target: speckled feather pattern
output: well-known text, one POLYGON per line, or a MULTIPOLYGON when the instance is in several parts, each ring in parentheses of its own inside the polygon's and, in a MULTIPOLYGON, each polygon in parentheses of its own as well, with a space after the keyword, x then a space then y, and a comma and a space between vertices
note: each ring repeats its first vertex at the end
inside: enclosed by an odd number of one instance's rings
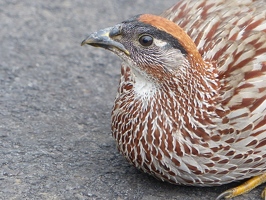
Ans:
POLYGON ((261 0, 254 1, 250 0, 239 1, 235 0, 187 0, 181 1, 161 15, 177 24, 191 37, 203 59, 203 63, 197 62, 191 54, 186 64, 182 65, 177 73, 168 80, 165 84, 159 85, 149 83, 126 63, 123 63, 121 71, 121 79, 112 114, 112 131, 120 151, 131 163, 140 169, 162 180, 178 184, 205 186, 218 185, 259 175, 266 171, 266 50, 266 2, 261 0))

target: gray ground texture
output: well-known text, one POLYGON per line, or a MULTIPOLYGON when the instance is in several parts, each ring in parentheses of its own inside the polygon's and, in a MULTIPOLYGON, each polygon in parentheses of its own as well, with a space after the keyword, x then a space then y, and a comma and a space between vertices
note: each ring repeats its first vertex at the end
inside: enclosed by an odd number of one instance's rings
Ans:
MULTIPOLYGON (((114 55, 102 49, 80 46, 81 41, 91 32, 96 30, 114 25, 134 15, 142 13, 151 13, 158 14, 174 4, 176 0, 163 1, 159 0, 137 0, 133 1, 125 0, 75 0, 47 1, 37 0, 1 0, 0 5, 0 173, 0 199, 45 199, 49 200, 70 199, 118 199, 141 199, 145 200, 158 199, 172 199, 193 200, 200 199, 213 200, 221 192, 240 183, 235 183, 218 187, 206 188, 179 186, 173 185, 159 181, 150 176, 140 172, 128 163, 118 152, 110 131, 110 114, 119 79, 120 67, 120 60, 114 55)), ((250 193, 234 199, 259 199, 262 186, 250 193)))

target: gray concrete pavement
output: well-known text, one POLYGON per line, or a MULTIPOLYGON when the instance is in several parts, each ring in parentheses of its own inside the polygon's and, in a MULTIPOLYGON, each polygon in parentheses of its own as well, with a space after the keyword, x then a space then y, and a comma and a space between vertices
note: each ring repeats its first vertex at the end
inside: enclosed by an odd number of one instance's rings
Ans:
MULTIPOLYGON (((38 0, 2 0, 0 4, 0 199, 6 200, 35 199, 59 200, 64 199, 141 199, 145 200, 154 199, 179 199, 183 200, 214 199, 219 193, 236 184, 210 188, 186 187, 172 185, 158 181, 154 178, 140 172, 128 164, 126 160, 117 152, 114 141, 110 133, 110 114, 119 79, 120 61, 116 56, 104 50, 87 47, 81 47, 80 43, 90 32, 113 25, 139 13, 152 13, 157 14, 174 4, 175 0, 162 1, 158 0, 138 0, 134 1, 118 0, 107 1, 103 0, 68 0, 56 1, 48 0, 44 1, 38 0)), ((262 186, 249 194, 234 199, 258 199, 262 186)))

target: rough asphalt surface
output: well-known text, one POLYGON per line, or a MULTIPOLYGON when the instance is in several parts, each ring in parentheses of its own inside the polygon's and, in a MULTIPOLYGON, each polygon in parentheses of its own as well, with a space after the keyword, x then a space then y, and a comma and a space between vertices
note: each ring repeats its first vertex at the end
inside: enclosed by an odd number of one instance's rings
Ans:
MULTIPOLYGON (((239 183, 235 183, 219 187, 206 188, 177 186, 158 181, 152 177, 140 172, 130 165, 118 152, 110 132, 110 114, 119 79, 120 67, 120 59, 106 50, 89 47, 81 47, 80 43, 90 32, 113 25, 139 13, 151 13, 158 14, 174 4, 176 0, 163 1, 159 0, 138 0, 134 1, 116 0, 99 0, 95 1, 77 0, 47 1, 37 0, 5 0, 0 2, 0 199, 7 200, 36 199, 59 200, 67 199, 71 200, 100 199, 141 199, 145 200, 160 199, 170 199, 193 200, 201 199, 212 200, 221 192, 239 183)), ((259 188, 235 200, 247 199, 252 200, 259 199, 260 192, 263 188, 259 188)))

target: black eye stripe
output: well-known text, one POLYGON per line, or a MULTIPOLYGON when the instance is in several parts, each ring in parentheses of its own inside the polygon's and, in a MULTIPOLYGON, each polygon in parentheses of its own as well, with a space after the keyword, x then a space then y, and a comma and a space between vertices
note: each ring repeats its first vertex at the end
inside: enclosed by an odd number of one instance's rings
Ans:
POLYGON ((144 35, 153 35, 154 37, 155 38, 160 40, 165 41, 174 48, 179 49, 183 55, 187 55, 188 54, 185 48, 181 45, 177 39, 168 33, 154 27, 148 24, 138 21, 138 19, 139 15, 129 20, 123 22, 126 26, 130 26, 127 28, 131 31, 135 29, 136 33, 144 35))
POLYGON ((140 44, 143 46, 151 46, 153 43, 153 37, 149 35, 141 35, 139 39, 140 44))

